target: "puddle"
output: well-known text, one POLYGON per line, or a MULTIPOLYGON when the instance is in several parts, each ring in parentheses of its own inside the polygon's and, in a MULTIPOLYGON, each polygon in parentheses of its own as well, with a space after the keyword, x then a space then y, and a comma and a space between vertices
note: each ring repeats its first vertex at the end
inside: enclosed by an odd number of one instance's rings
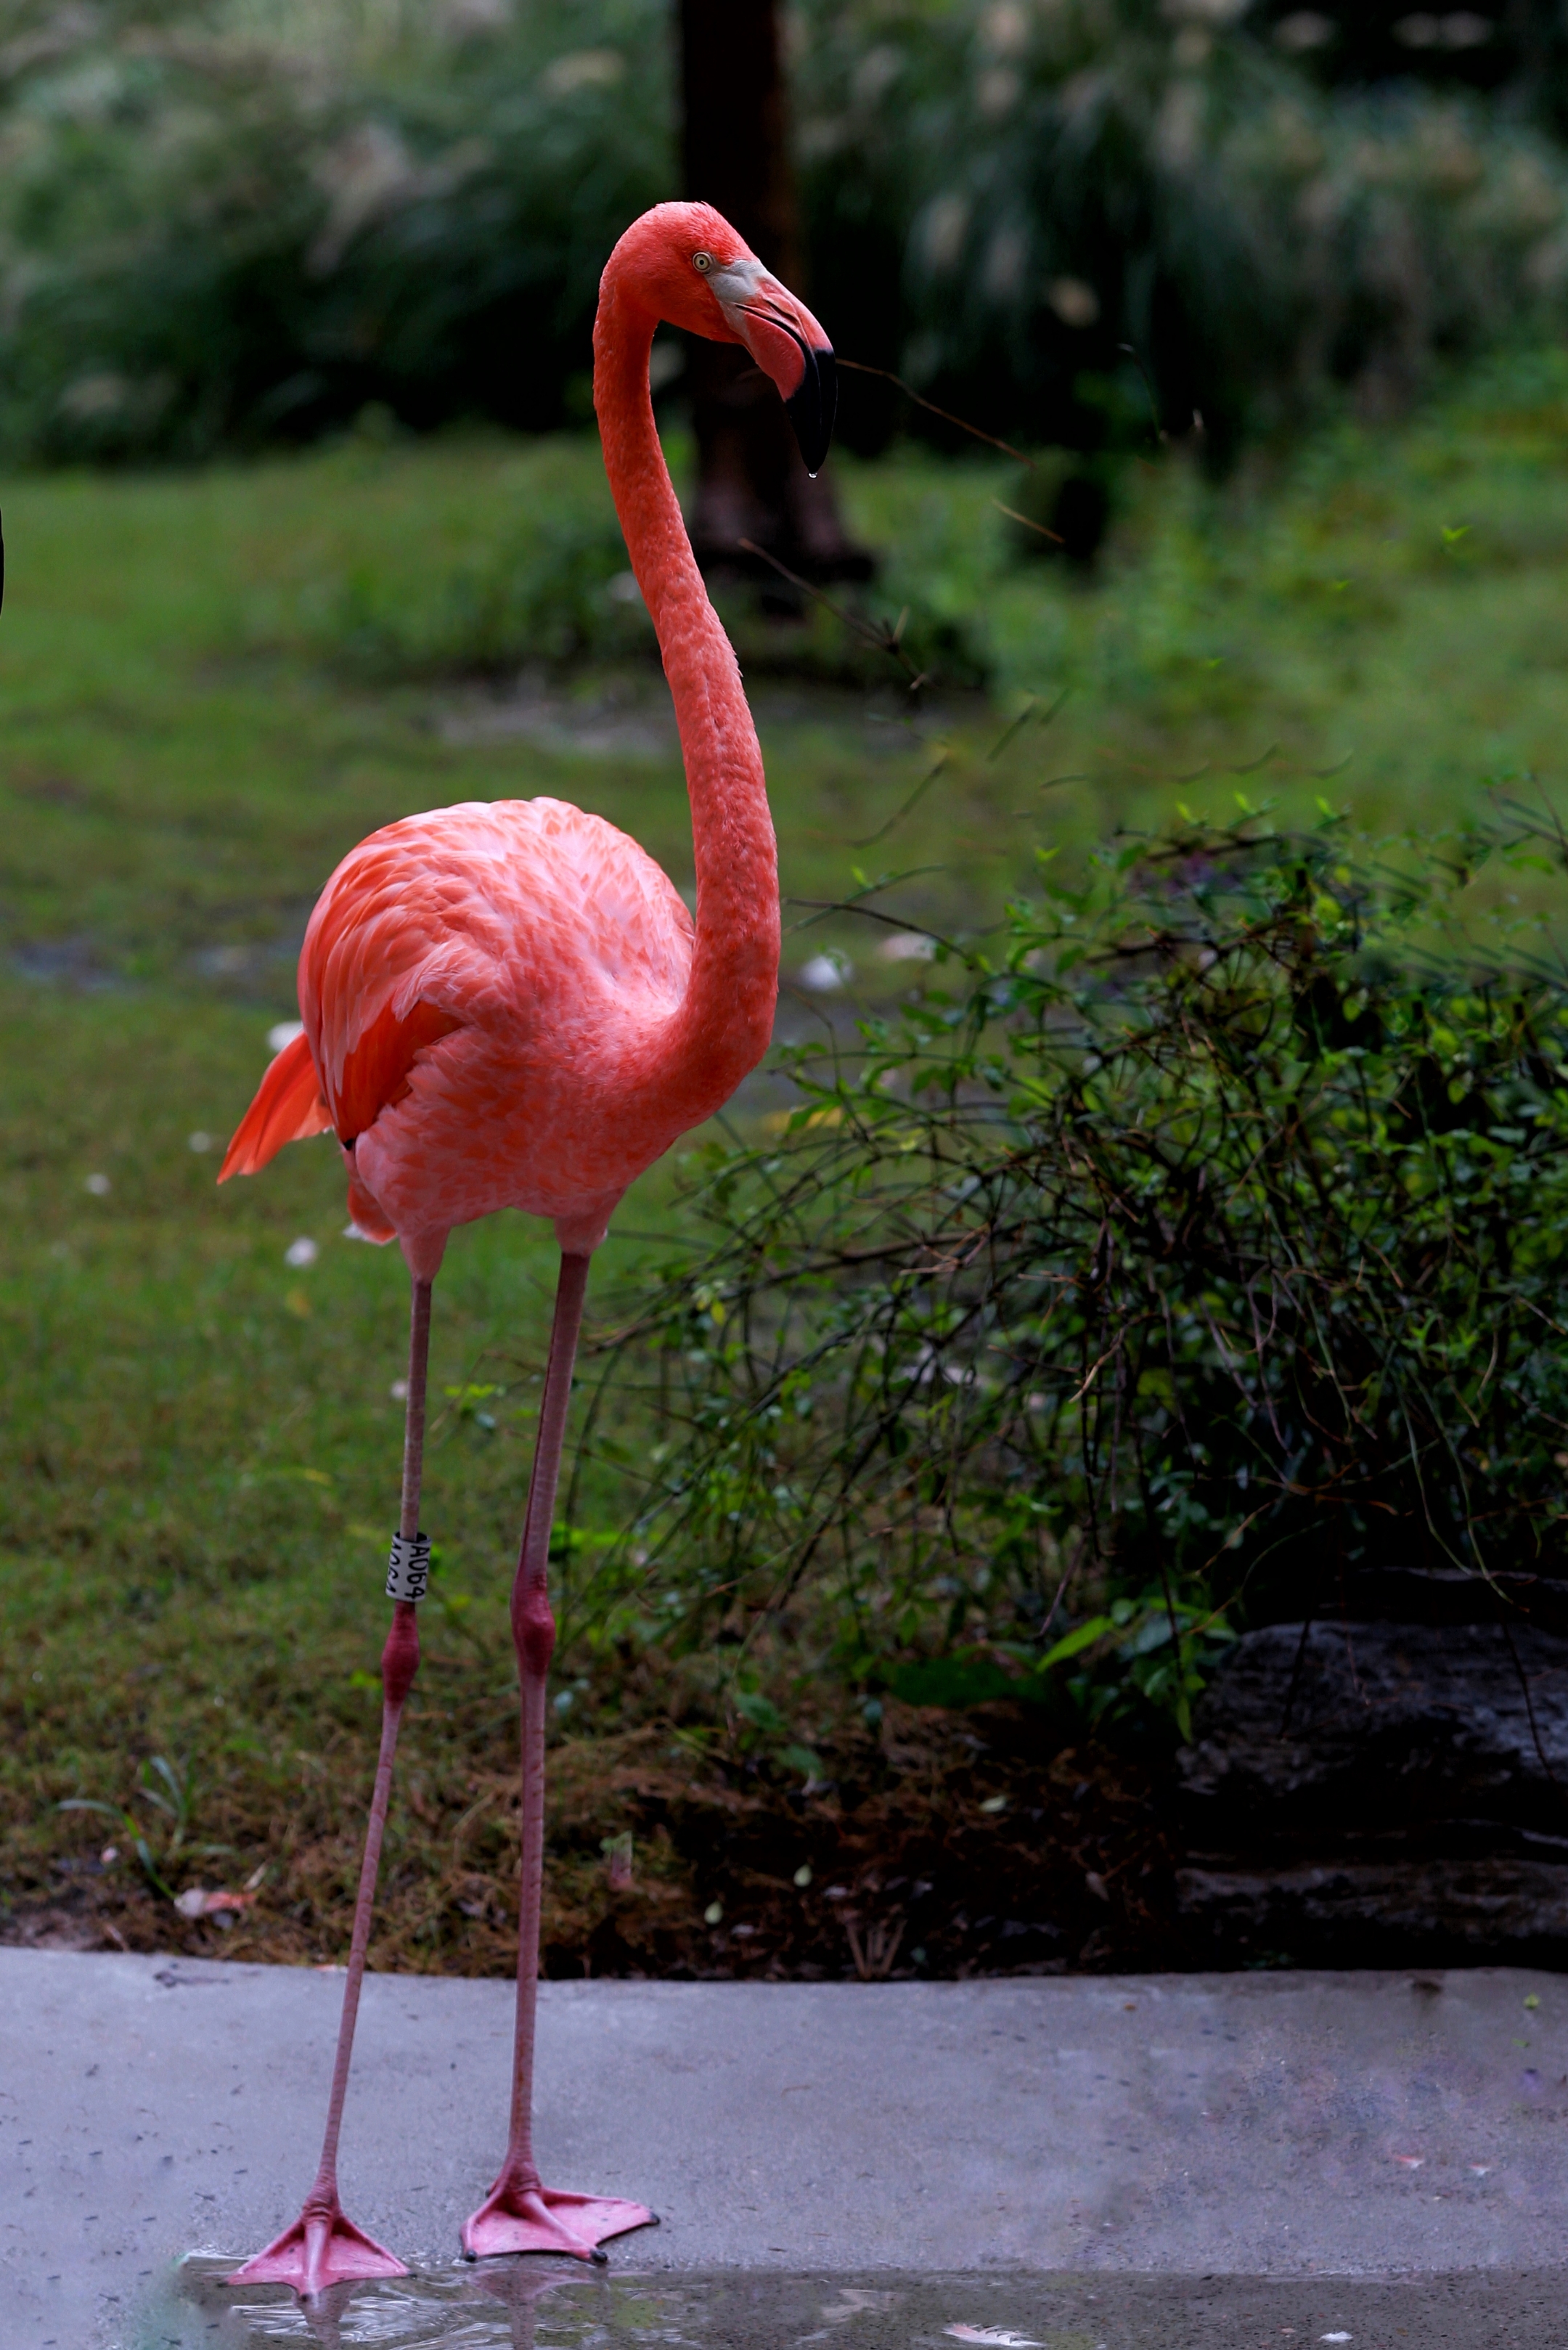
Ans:
POLYGON ((679 739, 667 697, 661 702, 641 690, 609 687, 597 693, 573 695, 551 691, 525 676, 510 692, 476 691, 437 713, 432 727, 441 741, 461 748, 515 738, 549 751, 624 758, 664 758, 679 753, 679 739))
MULTIPOLYGON (((459 748, 515 739, 548 751, 622 759, 666 759, 679 755, 679 739, 669 695, 655 671, 638 675, 589 679, 576 692, 554 688, 542 674, 525 671, 508 686, 478 688, 442 702, 428 722, 440 740, 459 748)), ((898 755, 943 734, 962 721, 987 723, 984 703, 951 698, 910 710, 903 698, 818 682, 779 683, 763 679, 751 683, 748 699, 765 746, 771 733, 827 729, 873 755, 898 755)))
POLYGON ((337 2288, 306 2310, 285 2287, 223 2288, 224 2261, 192 2257, 168 2276, 130 2341, 136 2350, 270 2350, 279 2345, 319 2345, 326 2350, 949 2350, 958 2342, 996 2350, 1314 2350, 1326 2340, 1361 2350, 1562 2350, 1562 2274, 1488 2272, 1405 2281, 961 2274, 912 2277, 868 2271, 858 2277, 767 2273, 674 2274, 657 2271, 593 2273, 533 2260, 434 2268, 404 2279, 337 2288))

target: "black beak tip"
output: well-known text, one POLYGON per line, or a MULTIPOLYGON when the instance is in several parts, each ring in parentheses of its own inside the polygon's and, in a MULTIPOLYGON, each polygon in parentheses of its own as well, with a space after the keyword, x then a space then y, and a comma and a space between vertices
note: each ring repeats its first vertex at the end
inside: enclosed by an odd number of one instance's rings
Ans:
POLYGON ((806 349, 805 370, 799 386, 785 402, 803 460, 809 474, 815 477, 825 462, 832 439, 836 410, 836 377, 833 351, 806 349))

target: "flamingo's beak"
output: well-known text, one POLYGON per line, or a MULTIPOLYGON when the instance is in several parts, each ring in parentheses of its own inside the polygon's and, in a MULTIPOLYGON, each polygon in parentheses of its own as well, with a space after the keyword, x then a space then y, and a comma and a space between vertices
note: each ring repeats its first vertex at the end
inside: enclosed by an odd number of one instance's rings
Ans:
POLYGON ((814 477, 825 461, 831 440, 836 408, 836 381, 833 349, 823 328, 800 300, 751 256, 713 271, 710 279, 728 325, 776 386, 788 411, 805 467, 814 477))

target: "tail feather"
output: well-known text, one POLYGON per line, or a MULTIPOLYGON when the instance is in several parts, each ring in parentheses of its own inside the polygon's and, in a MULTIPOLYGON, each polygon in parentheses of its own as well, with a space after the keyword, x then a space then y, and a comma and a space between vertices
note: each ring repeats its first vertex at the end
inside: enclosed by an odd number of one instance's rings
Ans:
POLYGON ((307 1039, 301 1034, 274 1058, 228 1149, 217 1180, 221 1183, 234 1175, 258 1172, 286 1143, 327 1131, 333 1122, 321 1093, 307 1039))
POLYGON ((355 1174, 350 1173, 348 1189, 348 1206, 352 1228, 360 1238, 384 1245, 398 1238, 396 1232, 381 1208, 355 1174))

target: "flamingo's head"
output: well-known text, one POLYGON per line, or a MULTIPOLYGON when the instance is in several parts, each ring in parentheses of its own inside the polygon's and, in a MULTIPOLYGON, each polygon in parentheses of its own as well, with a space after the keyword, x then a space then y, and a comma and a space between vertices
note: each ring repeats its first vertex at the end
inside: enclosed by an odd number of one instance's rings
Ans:
POLYGON ((714 341, 742 344, 774 383, 786 405, 806 469, 815 475, 826 455, 835 421, 836 391, 833 350, 826 334, 804 304, 761 264, 717 210, 702 203, 671 202, 645 213, 619 239, 605 272, 606 287, 614 283, 667 323, 714 341))

